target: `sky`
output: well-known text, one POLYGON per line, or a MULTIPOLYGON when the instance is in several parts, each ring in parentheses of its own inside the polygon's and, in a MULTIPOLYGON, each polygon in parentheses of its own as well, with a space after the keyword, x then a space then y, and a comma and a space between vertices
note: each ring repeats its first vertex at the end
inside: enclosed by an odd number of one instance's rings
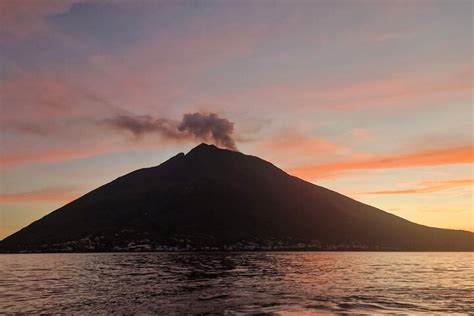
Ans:
POLYGON ((203 141, 266 159, 289 173, 420 224, 431 226, 474 231, 473 208, 474 177, 473 132, 473 2, 468 0, 436 1, 341 0, 335 1, 314 0, 158 1, 0 0, 0 235, 1 239, 93 189, 135 169, 157 165, 179 152, 186 152, 203 141))

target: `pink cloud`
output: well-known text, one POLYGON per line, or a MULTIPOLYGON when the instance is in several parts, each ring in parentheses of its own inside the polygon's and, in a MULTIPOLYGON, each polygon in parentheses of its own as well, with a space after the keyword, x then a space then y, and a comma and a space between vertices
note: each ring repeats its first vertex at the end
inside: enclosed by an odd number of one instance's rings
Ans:
POLYGON ((260 145, 264 148, 270 151, 285 152, 289 154, 307 155, 326 154, 344 154, 350 151, 348 147, 328 140, 317 137, 305 136, 304 134, 296 132, 288 132, 288 133, 275 137, 267 141, 262 142, 260 145))
POLYGON ((68 78, 65 74, 53 73, 30 73, 20 72, 13 78, 0 84, 0 94, 2 97, 2 115, 0 119, 1 122, 27 122, 31 123, 40 122, 50 122, 55 119, 61 118, 61 119, 87 116, 91 117, 110 112, 110 107, 101 100, 98 94, 85 86, 68 78))
POLYGON ((63 144, 52 149, 48 148, 35 148, 8 153, 0 154, 0 169, 16 167, 21 165, 47 163, 53 163, 77 159, 81 159, 108 153, 121 152, 137 150, 162 148, 172 143, 186 143, 187 140, 178 141, 174 140, 172 142, 166 139, 150 140, 145 140, 141 142, 135 142, 121 141, 121 137, 109 141, 90 143, 83 146, 72 144, 63 144))
POLYGON ((252 149, 252 153, 272 162, 277 162, 281 165, 292 166, 304 164, 312 162, 317 157, 324 160, 328 160, 347 155, 351 153, 350 147, 334 141, 316 136, 311 136, 298 129, 290 129, 271 136, 271 137, 254 142, 254 149, 252 149))
POLYGON ((74 3, 81 1, 82 0, 52 0, 44 1, 30 0, 12 1, 7 0, 3 1, 0 1, 0 31, 8 36, 7 38, 3 37, 0 37, 0 42, 7 39, 23 39, 33 35, 39 32, 43 32, 49 30, 45 19, 49 16, 67 11, 74 3))
POLYGON ((426 102, 445 100, 444 98, 450 99, 454 96, 461 96, 467 99, 472 95, 472 77, 474 73, 474 67, 469 68, 446 75, 444 74, 431 77, 414 77, 376 80, 359 83, 355 83, 336 87, 332 90, 326 90, 322 95, 324 100, 327 100, 326 105, 334 109, 344 109, 353 110, 363 108, 375 107, 396 106, 404 107, 409 106, 422 105, 426 102))
POLYGON ((221 100, 234 98, 244 103, 254 104, 257 100, 265 100, 266 103, 302 109, 321 109, 349 111, 354 111, 364 109, 389 108, 408 108, 425 106, 434 102, 438 103, 456 100, 470 100, 472 96, 472 78, 474 74, 474 68, 471 64, 461 69, 453 69, 449 72, 445 71, 436 73, 412 74, 395 74, 390 77, 385 77, 346 81, 330 81, 324 82, 316 80, 309 80, 264 86, 254 90, 227 97, 221 96, 221 100))

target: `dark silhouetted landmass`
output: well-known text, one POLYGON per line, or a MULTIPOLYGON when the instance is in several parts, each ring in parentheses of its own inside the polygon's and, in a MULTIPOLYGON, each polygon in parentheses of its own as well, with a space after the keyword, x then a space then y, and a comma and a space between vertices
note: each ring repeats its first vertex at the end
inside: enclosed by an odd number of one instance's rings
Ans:
POLYGON ((133 251, 214 250, 392 250, 417 251, 474 251, 474 234, 469 232, 434 228, 416 224, 401 218, 287 174, 270 163, 259 158, 205 144, 201 144, 186 154, 181 153, 158 166, 134 171, 90 192, 78 199, 62 207, 3 240, 0 244, 0 251, 7 252, 133 251))

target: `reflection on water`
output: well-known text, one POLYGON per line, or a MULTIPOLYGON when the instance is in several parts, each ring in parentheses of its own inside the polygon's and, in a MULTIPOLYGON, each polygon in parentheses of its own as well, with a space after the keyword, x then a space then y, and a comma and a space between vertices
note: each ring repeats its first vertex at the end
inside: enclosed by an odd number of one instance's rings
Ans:
POLYGON ((259 252, 255 253, 153 253, 0 255, 0 312, 15 312, 154 313, 214 313, 279 312, 424 313, 429 314, 447 312, 469 313, 474 311, 474 253, 303 253, 271 253, 259 252))

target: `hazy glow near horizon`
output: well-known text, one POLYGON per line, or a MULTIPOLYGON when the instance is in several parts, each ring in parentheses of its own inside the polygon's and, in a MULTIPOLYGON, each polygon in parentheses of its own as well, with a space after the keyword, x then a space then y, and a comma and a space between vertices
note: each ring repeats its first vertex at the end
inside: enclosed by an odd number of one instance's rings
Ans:
POLYGON ((198 132, 185 136, 174 132, 186 113, 216 113, 219 123, 234 122, 233 137, 239 150, 268 160, 290 173, 423 225, 474 231, 473 214, 473 55, 472 1, 245 1, 137 1, 25 0, 0 2, 0 239, 92 189, 134 169, 158 164, 180 151, 188 151, 200 141, 198 132))

